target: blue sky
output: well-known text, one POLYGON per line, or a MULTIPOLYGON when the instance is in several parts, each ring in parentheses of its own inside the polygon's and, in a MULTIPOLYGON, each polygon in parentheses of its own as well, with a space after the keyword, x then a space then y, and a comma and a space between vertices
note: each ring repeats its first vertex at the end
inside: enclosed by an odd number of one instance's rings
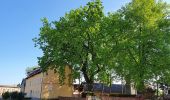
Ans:
MULTIPOLYGON (((26 67, 29 67, 37 65, 37 57, 41 56, 42 55, 41 51, 37 48, 34 47, 34 42, 31 40, 35 37, 39 35, 39 30, 42 24, 40 20, 41 18, 45 17, 49 19, 49 21, 52 21, 57 20, 61 17, 65 15, 64 14, 72 9, 74 9, 84 5, 91 0, 1 0, 0 7, 0 61, 0 84, 17 84, 21 82, 22 78, 26 77, 25 76, 25 71, 26 67)), ((121 7, 121 6, 130 1, 131 0, 103 0, 104 7, 104 11, 106 12, 111 11, 115 11, 121 7)), ((170 2, 170 0, 166 1, 170 2)))

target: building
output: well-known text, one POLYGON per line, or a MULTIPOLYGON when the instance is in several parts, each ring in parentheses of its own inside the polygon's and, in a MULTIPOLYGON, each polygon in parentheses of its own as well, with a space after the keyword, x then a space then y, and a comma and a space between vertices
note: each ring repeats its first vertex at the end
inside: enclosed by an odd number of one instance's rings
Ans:
POLYGON ((40 68, 36 69, 27 76, 24 81, 26 81, 22 83, 26 85, 25 86, 22 90, 24 89, 24 93, 26 93, 26 97, 29 97, 33 99, 55 99, 59 97, 60 96, 68 97, 72 97, 73 93, 73 89, 71 84, 70 83, 69 78, 70 80, 69 75, 71 72, 70 68, 68 67, 65 68, 65 74, 66 72, 65 76, 66 76, 65 80, 65 84, 61 86, 59 83, 59 75, 58 73, 54 73, 54 71, 53 70, 49 70, 47 73, 43 73, 41 69, 40 68))
POLYGON ((24 94, 25 90, 26 81, 27 80, 23 79, 20 86, 22 94, 23 92, 24 94))
POLYGON ((15 91, 20 92, 20 87, 13 85, 15 86, 5 85, 0 85, 0 97, 2 97, 2 94, 6 92, 17 92, 15 91))
MULTIPOLYGON (((25 93, 26 93, 26 97, 29 97, 33 99, 55 99, 59 97, 60 96, 65 97, 69 97, 76 96, 77 98, 77 93, 80 97, 80 94, 78 90, 77 90, 79 86, 77 83, 77 85, 75 84, 73 85, 72 81, 68 80, 70 79, 71 70, 69 67, 65 67, 65 83, 64 85, 60 85, 59 82, 59 74, 54 72, 53 70, 48 70, 48 72, 43 73, 41 69, 39 68, 38 68, 33 71, 24 79, 23 80, 21 84, 21 91, 25 93)), ((96 95, 111 94, 126 94, 127 89, 125 89, 125 86, 120 84, 119 85, 114 84, 110 87, 104 85, 100 83, 95 83, 94 82, 93 89, 96 95)), ((81 91, 86 92, 87 87, 86 84, 82 84, 83 86, 81 90, 81 91)), ((136 92, 132 87, 130 90, 130 94, 136 94, 136 92)))

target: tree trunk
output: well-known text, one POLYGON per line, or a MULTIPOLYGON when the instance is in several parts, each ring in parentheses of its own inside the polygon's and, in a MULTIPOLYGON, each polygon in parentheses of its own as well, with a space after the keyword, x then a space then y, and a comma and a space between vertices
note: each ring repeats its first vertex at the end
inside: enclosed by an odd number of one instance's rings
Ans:
POLYGON ((83 75, 86 82, 87 90, 88 92, 92 92, 93 90, 93 79, 88 76, 87 71, 88 64, 86 60, 83 64, 81 72, 82 70, 83 74, 83 75))

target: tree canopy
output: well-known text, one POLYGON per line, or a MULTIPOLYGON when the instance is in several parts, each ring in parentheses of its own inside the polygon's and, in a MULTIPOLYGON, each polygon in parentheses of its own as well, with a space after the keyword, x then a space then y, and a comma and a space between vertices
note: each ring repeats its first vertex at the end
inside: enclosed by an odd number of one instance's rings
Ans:
POLYGON ((169 45, 170 41, 170 27, 169 29, 170 22, 168 16, 169 15, 168 4, 161 1, 151 0, 133 0, 114 13, 110 13, 106 15, 103 11, 103 6, 101 0, 97 0, 88 2, 86 6, 73 10, 66 14, 57 21, 49 22, 46 18, 42 19, 43 25, 40 30, 39 37, 34 39, 36 46, 39 46, 42 51, 44 55, 41 57, 39 57, 39 64, 45 72, 49 69, 53 69, 59 73, 61 80, 65 78, 64 69, 67 64, 72 70, 72 75, 71 75, 73 79, 77 78, 82 73, 86 82, 91 85, 94 81, 107 83, 114 79, 115 74, 125 79, 127 83, 132 81, 139 89, 143 88, 143 84, 149 80, 158 77, 164 77, 170 74, 170 69, 169 64, 170 54, 170 50, 169 45))
POLYGON ((124 57, 117 60, 121 63, 119 65, 124 68, 122 68, 122 72, 126 72, 122 74, 124 74, 125 78, 131 79, 132 82, 135 82, 135 85, 139 88, 143 88, 143 83, 147 81, 156 77, 161 77, 168 76, 169 74, 170 69, 169 64, 170 50, 169 46, 170 32, 169 30, 170 22, 168 18, 169 13, 167 8, 168 6, 167 4, 162 2, 163 1, 149 0, 133 0, 133 1, 118 11, 119 15, 120 15, 121 25, 122 27, 120 31, 121 41, 120 39, 119 44, 121 49, 120 56, 124 55, 124 57))

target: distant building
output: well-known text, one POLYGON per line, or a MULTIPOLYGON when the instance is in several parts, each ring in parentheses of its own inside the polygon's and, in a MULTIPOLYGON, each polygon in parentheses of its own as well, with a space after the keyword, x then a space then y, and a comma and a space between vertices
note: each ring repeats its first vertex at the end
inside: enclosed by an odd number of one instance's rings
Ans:
POLYGON ((72 83, 71 85, 69 79, 69 78, 71 71, 69 67, 66 67, 65 70, 66 75, 65 84, 61 86, 59 83, 59 77, 58 73, 54 73, 54 71, 53 70, 49 70, 47 73, 43 73, 41 69, 40 68, 35 70, 28 75, 23 81, 21 85, 22 86, 22 92, 23 90, 25 94, 26 92, 26 97, 29 97, 33 99, 55 99, 59 97, 57 96, 72 97, 73 93, 72 83))
POLYGON ((16 86, 4 85, 0 85, 0 97, 2 97, 2 94, 6 92, 16 92, 14 91, 20 92, 20 87, 16 86))

